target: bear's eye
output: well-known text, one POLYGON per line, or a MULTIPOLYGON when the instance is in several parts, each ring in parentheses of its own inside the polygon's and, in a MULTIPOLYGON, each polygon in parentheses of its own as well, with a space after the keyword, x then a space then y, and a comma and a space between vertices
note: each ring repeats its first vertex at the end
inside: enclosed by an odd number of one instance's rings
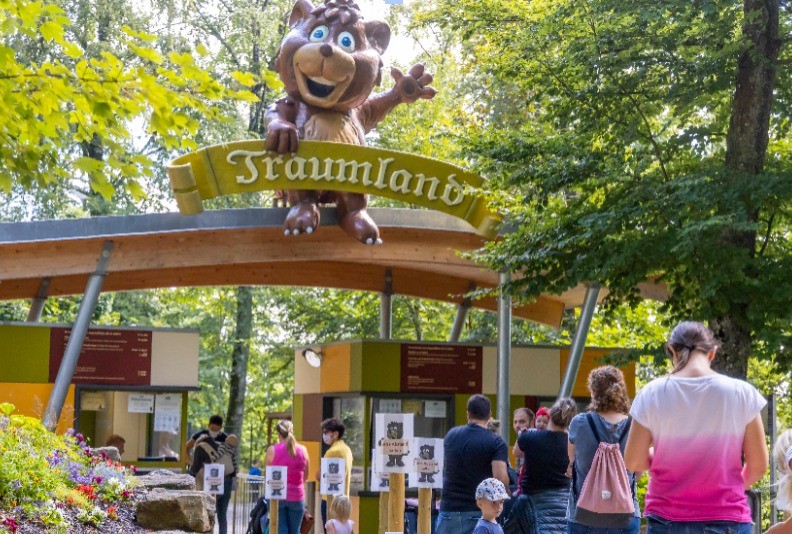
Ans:
POLYGON ((355 39, 350 32, 345 31, 339 34, 337 41, 339 47, 348 52, 353 52, 355 49, 355 39))
POLYGON ((329 33, 328 27, 324 25, 320 25, 313 29, 311 33, 310 40, 313 42, 323 41, 329 33))

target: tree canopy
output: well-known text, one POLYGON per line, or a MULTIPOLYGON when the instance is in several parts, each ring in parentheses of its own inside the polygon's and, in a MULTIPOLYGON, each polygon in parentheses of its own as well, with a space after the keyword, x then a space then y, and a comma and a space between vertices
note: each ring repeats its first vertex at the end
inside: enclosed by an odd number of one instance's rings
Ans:
POLYGON ((734 375, 746 376, 748 354, 784 353, 788 360, 792 330, 792 243, 789 224, 792 213, 792 166, 790 156, 790 51, 784 45, 792 28, 789 3, 719 0, 654 2, 643 0, 538 0, 510 2, 438 0, 421 8, 420 21, 454 32, 461 47, 466 77, 481 81, 473 98, 483 128, 470 132, 465 144, 479 167, 494 180, 492 195, 515 230, 480 254, 494 268, 518 273, 512 288, 522 298, 563 291, 582 283, 598 281, 609 288, 608 303, 638 302, 637 284, 652 279, 667 285, 669 297, 665 309, 674 317, 708 320, 723 345, 718 365, 734 375))

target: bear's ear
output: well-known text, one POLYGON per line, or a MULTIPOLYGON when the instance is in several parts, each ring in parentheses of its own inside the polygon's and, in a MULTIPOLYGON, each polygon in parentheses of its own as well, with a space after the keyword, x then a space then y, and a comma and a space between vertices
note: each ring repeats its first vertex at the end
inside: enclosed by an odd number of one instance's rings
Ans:
POLYGON ((383 54, 388 47, 391 35, 391 31, 389 26, 385 21, 373 20, 365 22, 365 32, 368 40, 371 44, 373 48, 377 50, 380 55, 383 54))
POLYGON ((296 24, 306 19, 310 16, 311 11, 313 11, 314 7, 308 0, 298 0, 293 9, 289 19, 289 27, 294 28, 296 24))

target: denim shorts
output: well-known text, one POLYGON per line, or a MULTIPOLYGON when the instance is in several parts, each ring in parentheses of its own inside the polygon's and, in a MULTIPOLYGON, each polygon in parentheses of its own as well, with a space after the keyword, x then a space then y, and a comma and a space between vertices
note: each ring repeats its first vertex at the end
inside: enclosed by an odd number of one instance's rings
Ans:
POLYGON ((591 527, 570 521, 567 522, 567 534, 636 534, 640 532, 640 517, 635 517, 630 523, 629 525, 622 527, 591 527))
POLYGON ((481 511, 457 512, 452 512, 440 511, 437 520, 436 534, 472 534, 478 521, 481 516, 481 511))
POLYGON ((646 534, 752 534, 752 524, 728 521, 681 522, 671 521, 651 515, 647 517, 648 530, 646 534))

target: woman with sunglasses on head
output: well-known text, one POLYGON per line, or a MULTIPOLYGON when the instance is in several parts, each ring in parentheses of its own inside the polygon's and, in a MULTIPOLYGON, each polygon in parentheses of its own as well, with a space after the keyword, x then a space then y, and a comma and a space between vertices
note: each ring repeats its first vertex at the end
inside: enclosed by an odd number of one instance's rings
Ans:
POLYGON ((768 454, 760 412, 766 401, 753 386, 745 382, 722 375, 710 368, 718 348, 712 332, 700 322, 682 322, 675 327, 666 346, 674 368, 669 376, 653 380, 638 393, 630 411, 633 420, 624 454, 626 467, 632 472, 649 471, 649 482, 645 506, 649 534, 666 533, 720 533, 749 534, 752 530, 750 509, 744 492, 762 477, 768 466, 768 454))

